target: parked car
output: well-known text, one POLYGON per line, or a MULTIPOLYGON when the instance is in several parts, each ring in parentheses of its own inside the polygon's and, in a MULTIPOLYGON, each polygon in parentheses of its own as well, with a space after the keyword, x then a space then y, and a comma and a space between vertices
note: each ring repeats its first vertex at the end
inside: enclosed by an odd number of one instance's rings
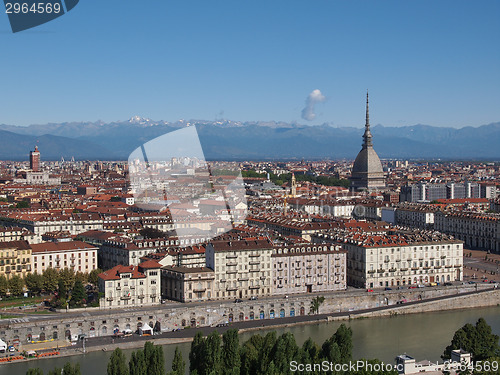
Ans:
POLYGON ((431 281, 430 286, 437 286, 438 284, 436 282, 432 282, 431 281))
POLYGON ((407 288, 412 289, 414 289, 418 287, 415 285, 411 285, 407 288))
POLYGON ((235 299, 234 303, 235 302, 236 303, 240 303, 244 301, 241 299, 235 299))
POLYGON ((387 287, 386 286, 385 291, 389 291, 393 289, 389 287, 387 287))
POLYGON ((256 296, 252 296, 248 299, 251 300, 256 300, 259 298, 256 296))
POLYGON ((373 292, 373 289, 367 289, 367 292, 373 292))
POLYGON ((454 285, 450 282, 447 282, 443 284, 446 286, 450 286, 454 285))

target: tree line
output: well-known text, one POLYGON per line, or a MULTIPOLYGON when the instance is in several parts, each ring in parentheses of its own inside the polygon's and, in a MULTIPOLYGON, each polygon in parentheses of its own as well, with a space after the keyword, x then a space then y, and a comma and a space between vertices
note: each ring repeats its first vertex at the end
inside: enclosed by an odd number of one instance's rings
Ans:
MULTIPOLYGON (((325 360, 335 364, 347 363, 352 360, 352 333, 351 329, 342 324, 333 335, 319 347, 310 337, 302 346, 297 345, 294 335, 288 332, 278 336, 275 331, 270 332, 264 336, 256 334, 241 345, 237 329, 230 329, 221 336, 216 330, 204 338, 201 332, 197 332, 192 342, 189 357, 189 374, 194 375, 277 375, 290 373, 290 364, 293 360, 299 363, 320 363, 325 360)), ((146 342, 143 349, 133 352, 127 364, 127 359, 121 349, 115 349, 110 358, 107 367, 107 375, 184 375, 187 367, 180 350, 176 347, 171 371, 166 372, 162 346, 154 346, 151 342, 146 342)), ((385 372, 375 371, 342 372, 320 371, 304 371, 296 371, 297 374, 342 374, 365 375, 397 375, 396 371, 385 372)), ((34 369, 26 375, 44 375, 39 369, 34 369)), ((81 375, 80 372, 67 373, 73 375, 81 375)), ((371 360, 370 363, 379 363, 379 360, 371 360)))
POLYGON ((36 295, 47 294, 56 296, 56 302, 59 303, 60 307, 64 307, 67 302, 70 302, 70 306, 80 306, 86 302, 85 300, 87 296, 84 286, 84 284, 90 283, 94 285, 98 284, 98 275, 103 271, 99 269, 94 270, 89 273, 77 272, 70 268, 64 268, 59 271, 54 268, 47 268, 41 275, 36 272, 27 274, 24 278, 15 275, 8 279, 3 275, 0 276, 0 297, 13 296, 21 296, 25 289, 36 295))

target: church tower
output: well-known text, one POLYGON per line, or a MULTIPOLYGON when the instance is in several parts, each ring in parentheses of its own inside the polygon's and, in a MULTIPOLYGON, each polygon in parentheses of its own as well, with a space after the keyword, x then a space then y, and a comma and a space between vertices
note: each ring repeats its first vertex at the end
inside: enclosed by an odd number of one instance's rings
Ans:
POLYGON ((35 146, 35 150, 30 152, 30 168, 33 172, 37 172, 39 171, 40 163, 40 153, 38 149, 38 146, 35 146))
POLYGON ((291 195, 292 197, 296 197, 297 193, 297 188, 296 179, 294 173, 292 173, 291 186, 291 195))
POLYGON ((361 151, 358 153, 353 166, 351 177, 351 191, 374 190, 385 188, 385 179, 382 165, 378 156, 373 147, 372 135, 370 130, 369 115, 369 102, 368 93, 367 91, 366 106, 366 110, 365 131, 363 135, 363 142, 361 151))

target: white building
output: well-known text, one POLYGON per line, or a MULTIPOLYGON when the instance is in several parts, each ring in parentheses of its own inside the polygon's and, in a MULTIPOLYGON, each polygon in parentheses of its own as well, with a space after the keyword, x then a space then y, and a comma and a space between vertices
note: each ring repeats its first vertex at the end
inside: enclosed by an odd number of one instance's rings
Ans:
POLYGON ((347 266, 348 280, 349 285, 368 288, 389 287, 416 284, 426 284, 436 282, 447 282, 459 280, 463 280, 463 242, 449 237, 438 232, 411 230, 390 231, 377 233, 368 233, 357 230, 344 229, 321 234, 314 238, 315 242, 324 241, 338 243, 348 252, 347 266))
POLYGON ((118 265, 109 270, 99 274, 99 289, 104 295, 100 302, 100 307, 113 308, 155 305, 160 303, 161 283, 160 264, 151 259, 136 266, 128 266, 118 265))
POLYGON ((97 257, 98 248, 92 245, 79 241, 69 241, 65 242, 45 242, 31 245, 32 253, 32 271, 41 274, 45 269, 50 268, 59 269, 70 268, 77 272, 83 272, 87 273, 98 268, 97 257))

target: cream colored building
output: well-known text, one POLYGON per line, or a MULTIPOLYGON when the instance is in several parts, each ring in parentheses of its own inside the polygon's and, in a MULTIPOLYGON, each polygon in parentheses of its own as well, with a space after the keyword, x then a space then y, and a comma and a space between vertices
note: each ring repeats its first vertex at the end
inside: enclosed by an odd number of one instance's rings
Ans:
POLYGON ((8 279, 15 275, 22 277, 25 277, 27 273, 31 272, 31 257, 32 250, 28 242, 24 240, 20 240, 18 241, 12 241, 0 242, 0 275, 4 276, 8 279))
POLYGON ((52 268, 60 270, 66 268, 72 269, 76 272, 83 272, 88 273, 98 268, 97 257, 98 247, 79 241, 64 241, 62 242, 45 242, 31 245, 32 251, 32 270, 40 274, 48 268, 52 268))
POLYGON ((254 296, 268 296, 272 294, 272 262, 271 258, 273 246, 271 242, 266 238, 259 238, 257 239, 235 239, 224 241, 213 241, 207 245, 206 252, 206 263, 207 267, 215 271, 215 277, 213 293, 213 299, 248 298, 254 296))
POLYGON ((330 241, 341 244, 348 252, 347 266, 348 280, 349 285, 368 288, 387 287, 457 281, 463 280, 463 242, 437 232, 413 230, 381 233, 366 233, 358 231, 340 230, 317 236, 317 241, 330 241))
POLYGON ((99 288, 100 292, 104 293, 104 297, 100 299, 100 307, 113 308, 155 305, 161 303, 160 292, 161 294, 161 277, 160 270, 161 266, 157 261, 149 260, 136 266, 128 266, 118 265, 109 270, 99 274, 99 288))
POLYGON ((500 214, 488 214, 473 212, 440 212, 435 214, 435 229, 441 232, 450 234, 465 242, 466 247, 478 248, 495 252, 500 252, 500 214))
POLYGON ((212 298, 215 275, 213 270, 205 267, 186 267, 164 266, 161 271, 162 297, 167 299, 176 300, 182 302, 204 301, 212 298))
POLYGON ((303 293, 327 292, 346 289, 346 258, 347 252, 341 249, 339 245, 327 244, 316 244, 307 243, 303 244, 294 244, 290 246, 274 246, 272 256, 273 280, 272 295, 285 295, 303 293))

